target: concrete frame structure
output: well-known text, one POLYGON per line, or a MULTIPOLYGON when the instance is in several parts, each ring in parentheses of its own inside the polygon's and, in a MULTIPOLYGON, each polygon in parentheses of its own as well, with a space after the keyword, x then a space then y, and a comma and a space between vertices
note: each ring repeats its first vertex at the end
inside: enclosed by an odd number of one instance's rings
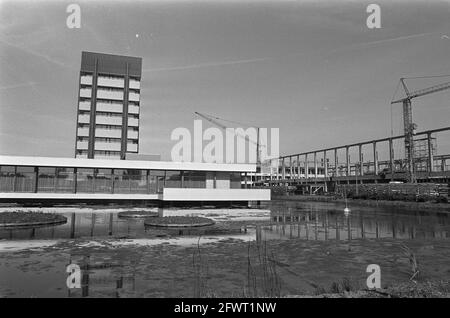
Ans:
POLYGON ((79 83, 75 154, 75 158, 94 158, 125 159, 127 153, 137 153, 139 148, 140 83, 141 79, 142 58, 87 52, 82 52, 79 83))
POLYGON ((270 189, 247 189, 242 187, 247 173, 256 173, 256 164, 226 164, 181 162, 84 159, 37 157, 0 156, 0 202, 16 202, 27 201, 36 202, 48 200, 57 201, 83 200, 88 201, 102 200, 110 202, 115 200, 168 201, 246 202, 270 200, 270 189))
MULTIPOLYGON (((387 182, 397 180, 407 180, 408 172, 397 165, 399 160, 394 158, 393 141, 404 139, 405 135, 390 137, 312 151, 283 156, 273 159, 281 163, 276 175, 272 173, 261 180, 258 185, 268 184, 272 185, 283 184, 288 185, 301 184, 314 187, 323 187, 326 192, 329 182, 335 182, 339 184, 387 182), (387 143, 389 160, 378 160, 378 144, 387 143), (371 146, 374 155, 364 162, 364 151, 367 146, 371 146), (357 148, 357 162, 350 162, 350 148, 357 148), (343 149, 345 153, 345 162, 342 166, 339 161, 339 152, 343 149), (287 166, 286 162, 294 162, 293 158, 297 158, 297 163, 287 166), (317 158, 319 154, 323 154, 323 159, 320 163, 317 158), (331 158, 326 158, 329 152, 333 153, 331 158), (300 158, 305 158, 301 162, 300 158), (383 172, 383 176, 379 173, 383 172)), ((427 160, 428 171, 417 172, 417 182, 424 182, 433 181, 440 182, 450 182, 449 154, 436 155, 433 151, 428 151, 427 160)), ((413 137, 425 136, 429 141, 429 145, 433 134, 444 132, 450 132, 450 127, 436 129, 415 133, 413 137)))

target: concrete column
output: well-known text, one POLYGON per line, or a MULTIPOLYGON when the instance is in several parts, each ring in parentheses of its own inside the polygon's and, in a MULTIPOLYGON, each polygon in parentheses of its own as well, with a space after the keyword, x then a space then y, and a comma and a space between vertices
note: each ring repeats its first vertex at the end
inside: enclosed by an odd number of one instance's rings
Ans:
POLYGON ((290 179, 293 179, 293 168, 292 159, 292 155, 290 158, 290 164, 289 162, 290 166, 290 179))
MULTIPOLYGON (((273 176, 273 160, 270 160, 269 165, 269 180, 272 180, 273 176)), ((247 178, 247 173, 246 176, 247 178)))
POLYGON ((74 169, 74 184, 73 193, 77 193, 77 175, 78 169, 76 166, 74 169))
POLYGON ((300 176, 300 171, 301 173, 300 168, 300 157, 301 156, 297 155, 297 175, 298 179, 302 178, 300 176))
POLYGON ((55 174, 54 178, 53 187, 54 188, 53 191, 55 194, 57 191, 57 186, 58 178, 58 174, 59 170, 57 166, 55 169, 55 174))
POLYGON ((308 179, 309 177, 309 173, 308 169, 309 171, 308 158, 308 154, 305 154, 305 179, 308 179))
POLYGON ((285 177, 285 159, 283 156, 282 161, 282 178, 284 181, 285 177))
POLYGON ((327 187, 328 171, 328 166, 326 152, 325 150, 323 155, 324 167, 324 191, 327 192, 327 187))
POLYGON ((39 176, 38 167, 36 167, 38 166, 34 167, 34 173, 35 177, 34 184, 33 192, 36 193, 37 193, 38 187, 38 180, 39 176))
POLYGON ((432 137, 431 133, 427 133, 428 151, 428 172, 433 172, 434 170, 434 162, 432 144, 432 137))
POLYGON ((349 146, 346 146, 346 169, 347 183, 349 183, 350 171, 350 159, 349 150, 349 146))
POLYGON ((377 144, 376 142, 373 142, 373 147, 374 163, 374 171, 376 177, 378 174, 378 159, 377 146, 376 148, 377 144))
POLYGON ((279 170, 280 166, 280 162, 279 158, 275 159, 277 160, 277 166, 276 164, 277 168, 276 173, 277 180, 279 180, 280 172, 279 170))
POLYGON ((314 152, 314 176, 317 181, 318 173, 317 157, 317 154, 318 153, 314 152))
POLYGON ((334 150, 334 157, 335 161, 334 159, 335 165, 335 175, 337 178, 338 174, 338 153, 337 155, 338 150, 336 147, 334 150))
POLYGON ((360 171, 360 175, 361 177, 360 180, 361 185, 363 182, 362 176, 364 175, 364 161, 362 149, 362 144, 360 144, 359 147, 359 153, 360 171))
POLYGON ((181 186, 181 188, 184 188, 184 171, 180 171, 180 176, 181 182, 180 180, 181 186))
POLYGON ((129 63, 126 63, 126 74, 124 82, 124 95, 123 102, 122 123, 121 146, 120 155, 120 159, 125 161, 127 149, 128 129, 128 124, 129 92, 129 84, 130 76, 129 63))
POLYGON ((17 180, 17 166, 14 166, 14 170, 13 185, 13 192, 16 192, 17 184, 16 186, 17 180))
MULTIPOLYGON (((111 169, 111 192, 112 194, 114 193, 115 179, 114 181, 115 177, 115 169, 111 169)), ((147 173, 147 190, 149 194, 149 189, 148 174, 148 170, 147 173)))
POLYGON ((441 170, 444 171, 445 171, 446 165, 446 160, 444 157, 441 161, 441 170))
POLYGON ((94 73, 92 77, 91 98, 90 117, 88 141, 88 158, 90 159, 94 158, 95 138, 95 134, 96 112, 96 104, 97 92, 98 70, 98 59, 96 58, 94 62, 95 64, 94 73))
POLYGON ((390 166, 391 176, 391 180, 393 180, 394 172, 394 158, 393 145, 393 141, 391 137, 389 140, 389 158, 390 166))

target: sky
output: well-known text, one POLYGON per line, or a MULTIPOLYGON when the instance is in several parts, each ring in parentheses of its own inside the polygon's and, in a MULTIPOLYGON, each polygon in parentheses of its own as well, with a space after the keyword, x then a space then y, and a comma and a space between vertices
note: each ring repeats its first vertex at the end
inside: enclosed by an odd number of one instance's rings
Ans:
MULTIPOLYGON (((381 29, 368 29, 366 8, 372 1, 187 1, 72 1, 0 1, 0 154, 74 157, 78 85, 81 51, 89 51, 143 57, 143 70, 141 87, 140 152, 144 154, 161 154, 163 160, 170 160, 170 152, 175 143, 170 138, 172 130, 178 127, 193 129, 194 111, 204 113, 254 126, 280 129, 280 154, 296 153, 384 137, 402 133, 401 107, 390 105, 400 77, 408 77, 450 74, 450 2, 444 1, 377 1, 381 8, 381 29), (81 6, 81 29, 69 29, 66 25, 66 6, 75 2, 81 6)), ((419 131, 434 128, 449 126, 450 111, 448 90, 413 101, 413 115, 419 131)), ((443 81, 450 81, 450 78, 408 80, 411 89, 424 88, 443 81)))

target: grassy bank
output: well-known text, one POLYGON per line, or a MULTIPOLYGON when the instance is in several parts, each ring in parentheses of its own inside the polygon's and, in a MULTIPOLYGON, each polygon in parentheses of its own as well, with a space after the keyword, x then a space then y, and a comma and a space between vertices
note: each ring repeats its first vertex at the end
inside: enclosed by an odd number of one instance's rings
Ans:
POLYGON ((344 280, 343 283, 335 283, 329 291, 314 295, 292 295, 286 296, 292 298, 303 298, 307 297, 324 298, 450 298, 450 281, 438 281, 413 282, 397 283, 386 288, 374 290, 360 289, 362 290, 353 290, 351 286, 347 285, 344 280))
MULTIPOLYGON (((348 205, 370 206, 391 207, 407 208, 417 210, 430 210, 444 212, 450 212, 450 203, 420 202, 403 201, 391 200, 381 200, 359 199, 348 199, 348 205)), ((314 195, 284 195, 280 196, 272 196, 272 200, 293 201, 299 201, 308 202, 312 201, 323 202, 327 202, 340 203, 345 204, 345 199, 336 196, 314 195)))

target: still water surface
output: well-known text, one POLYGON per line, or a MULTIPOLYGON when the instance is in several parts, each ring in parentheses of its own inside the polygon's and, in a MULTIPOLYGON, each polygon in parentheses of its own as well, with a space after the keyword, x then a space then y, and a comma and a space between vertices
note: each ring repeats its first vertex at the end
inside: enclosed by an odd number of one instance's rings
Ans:
MULTIPOLYGON (((351 207, 351 214, 344 214, 342 205, 325 203, 283 202, 273 202, 257 209, 203 209, 191 210, 159 209, 160 215, 189 215, 210 217, 216 221, 216 225, 200 229, 167 230, 145 227, 142 220, 118 218, 119 209, 67 209, 51 210, 67 216, 67 223, 62 225, 11 230, 7 229, 0 230, 0 296, 13 297, 85 297, 89 296, 110 297, 142 296, 157 297, 191 297, 195 295, 195 273, 193 269, 193 251, 183 247, 183 241, 193 241, 194 251, 198 237, 215 237, 219 240, 225 240, 227 236, 235 234, 243 240, 299 240, 305 244, 322 244, 326 241, 351 242, 398 240, 416 242, 428 241, 445 242, 450 236, 450 214, 430 211, 424 212, 382 207, 351 207), (153 249, 136 249, 125 247, 119 250, 106 248, 90 249, 77 246, 76 242, 96 242, 121 241, 122 238, 156 242, 153 249), (71 242, 68 246, 52 251, 22 249, 16 252, 1 247, 7 244, 19 242, 24 245, 56 240, 71 242), (66 284, 67 275, 66 266, 72 263, 78 264, 82 270, 81 288, 69 289, 66 284), (177 241, 170 241, 172 248, 167 246, 171 237, 176 237, 177 241)), ((217 291, 240 290, 245 274, 241 263, 246 255, 236 256, 237 250, 233 243, 221 244, 217 255, 218 263, 210 268, 212 279, 218 283, 217 291)), ((436 256, 449 255, 450 245, 444 244, 444 253, 436 251, 436 256)), ((316 267, 307 258, 303 269, 316 267)), ((381 246, 381 255, 392 253, 387 244, 386 250, 381 246)), ((448 260, 439 260, 436 268, 441 269, 448 260)), ((395 266, 392 262, 392 277, 398 277, 395 266)), ((342 274, 336 273, 336 277, 340 279, 342 274)))
POLYGON ((174 215, 189 215, 210 217, 216 221, 216 225, 198 229, 166 230, 159 228, 145 227, 143 219, 127 219, 118 217, 118 211, 101 209, 78 213, 74 211, 52 210, 67 217, 67 223, 61 225, 15 229, 0 229, 0 239, 11 240, 75 239, 80 238, 152 238, 170 235, 220 235, 240 231, 247 225, 256 223, 261 224, 261 239, 288 239, 294 237, 309 240, 381 239, 385 238, 404 239, 437 238, 445 239, 450 237, 450 214, 446 213, 410 211, 383 207, 354 207, 349 214, 345 214, 341 206, 321 203, 294 203, 290 202, 282 203, 276 202, 259 209, 200 209, 196 210, 164 209, 150 210, 158 211, 161 216, 174 215), (239 226, 232 226, 235 221, 239 221, 239 226), (229 226, 223 227, 223 223, 229 226))

